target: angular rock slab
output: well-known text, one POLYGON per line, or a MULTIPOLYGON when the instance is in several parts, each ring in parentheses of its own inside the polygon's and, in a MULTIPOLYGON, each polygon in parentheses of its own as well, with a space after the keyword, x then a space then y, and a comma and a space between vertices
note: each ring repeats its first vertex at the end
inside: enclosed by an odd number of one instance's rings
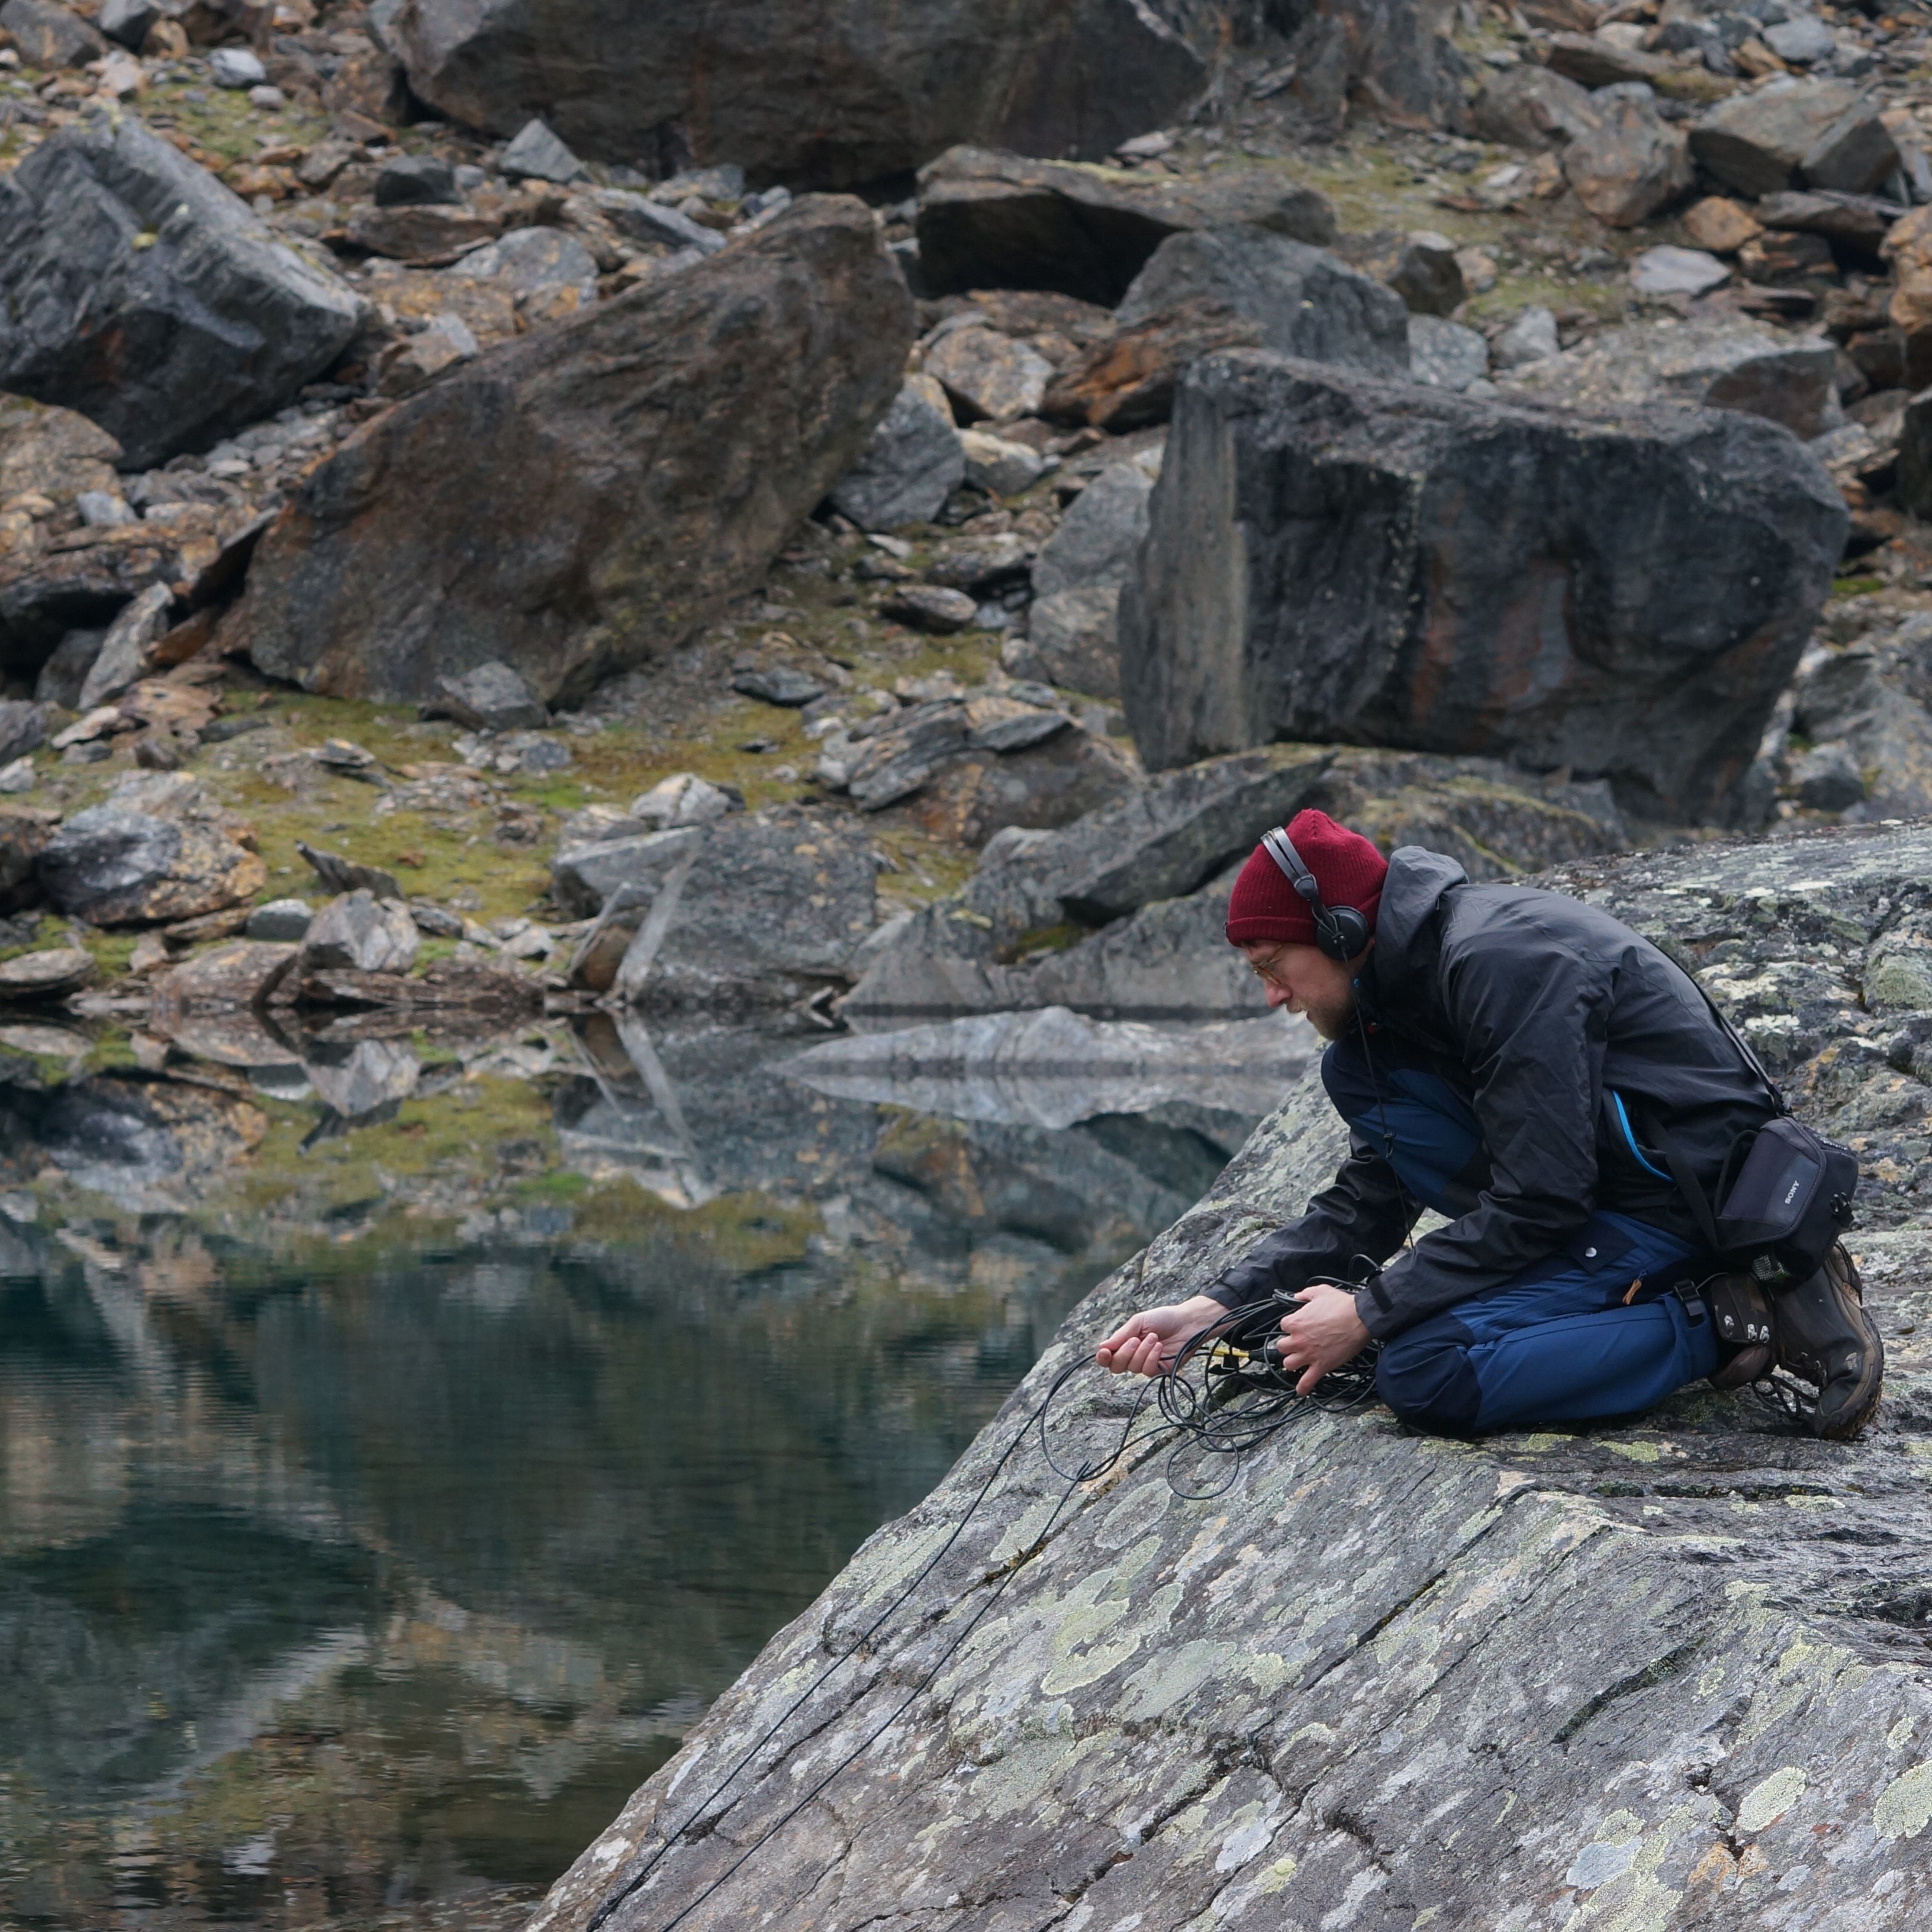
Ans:
POLYGON ((941 386, 928 376, 909 378, 860 454, 858 460, 834 488, 829 499, 836 509, 865 530, 880 532, 932 520, 965 477, 965 460, 951 409, 941 386))
POLYGON ((1849 520, 1838 494, 1817 460, 1778 426, 1731 412, 1639 410, 1605 424, 1370 379, 1249 350, 1214 356, 1184 380, 1138 576, 1121 600, 1122 680, 1129 723, 1150 769, 1280 738, 1335 739, 1496 757, 1612 782, 1627 809, 1678 824, 1743 815, 1740 785, 1829 587, 1849 520))
POLYGON ((915 8, 877 8, 860 1, 672 0, 649 8, 613 7, 598 0, 413 0, 394 28, 413 91, 453 119, 502 135, 515 134, 538 112, 577 155, 621 162, 680 148, 702 164, 734 162, 755 181, 851 188, 912 169, 954 142, 981 141, 1034 153, 1098 159, 1129 137, 1165 124, 1198 93, 1208 76, 1200 56, 1142 0, 1036 0, 989 18, 975 0, 929 0, 915 8))
POLYGON ((278 242, 239 197, 129 114, 117 112, 53 134, 0 184, 0 387, 82 412, 122 442, 128 466, 146 468, 274 413, 336 358, 356 330, 362 304, 337 277, 278 242))
POLYGON ((1154 252, 1171 235, 1246 223, 1317 246, 1335 236, 1334 212, 1324 196, 1270 170, 1229 170, 1196 183, 1034 161, 1015 154, 962 146, 944 153, 921 172, 918 226, 922 278, 935 294, 983 289, 1049 289, 1111 308, 1119 302, 1154 252))
POLYGON ((1396 378, 1408 368, 1408 310, 1401 296, 1328 253, 1252 224, 1179 234, 1163 242, 1130 287, 1116 312, 1122 327, 1130 328, 1190 303, 1214 306, 1254 321, 1260 330, 1260 346, 1313 362, 1331 362, 1396 378))
POLYGON ((256 555, 240 619, 258 667, 310 690, 399 703, 435 698, 440 680, 500 659, 548 704, 581 693, 602 676, 673 650, 760 580, 792 530, 855 460, 899 388, 912 337, 912 304, 868 209, 854 200, 813 197, 710 262, 484 353, 371 424, 308 478, 256 555), (449 458, 465 448, 491 452, 487 471, 449 458))
MULTIPOLYGON (((1932 1707, 1918 1634, 1932 1557, 1916 1472, 1931 1380, 1924 1216, 1852 1238, 1892 1361, 1891 1407, 1862 1444, 1827 1446, 1792 1434, 1747 1396, 1688 1388, 1646 1418, 1460 1444, 1411 1436, 1382 1409, 1309 1417, 1225 1471, 1174 1472, 1230 1486, 1206 1501, 1176 1495, 1163 1445, 1151 1440, 1098 1480, 1070 1485, 1024 1442, 950 1551, 942 1546, 1055 1379, 1128 1311, 1192 1292, 1331 1178, 1346 1137, 1310 1076, 1240 1151, 1207 1196, 1076 1308, 1028 1379, 926 1502, 875 1534, 814 1605, 784 1629, 547 1897, 530 1932, 655 1932, 682 1910, 681 1932, 767 1923, 813 1932, 913 1918, 940 1932, 1001 1927, 1376 1928, 1724 1928, 1800 1924, 1824 1932, 1915 1932, 1932 1910, 1932 1707), (882 1615, 879 1634, 835 1670, 722 1798, 709 1794, 882 1615), (705 1820, 628 1899, 626 1880, 696 1815, 705 1820), (904 1705, 904 1715, 846 1771, 841 1762, 904 1705), (794 1807, 798 1815, 725 1880, 724 1871, 794 1807)), ((1932 871, 1932 839, 1919 830, 1592 863, 1564 880, 1670 946, 1768 956, 1778 940, 1756 909, 1768 901, 1859 945, 1932 871)), ((1066 1390, 1054 1440, 1067 1468, 1120 1440, 1135 1393, 1088 1371, 1066 1390)))
POLYGON ((782 1006, 824 986, 846 984, 852 952, 874 928, 877 860, 867 837, 849 827, 779 815, 734 818, 560 850, 553 866, 553 892, 559 903, 574 913, 610 912, 626 902, 645 909, 615 980, 619 996, 639 1006, 760 1008, 782 1006))

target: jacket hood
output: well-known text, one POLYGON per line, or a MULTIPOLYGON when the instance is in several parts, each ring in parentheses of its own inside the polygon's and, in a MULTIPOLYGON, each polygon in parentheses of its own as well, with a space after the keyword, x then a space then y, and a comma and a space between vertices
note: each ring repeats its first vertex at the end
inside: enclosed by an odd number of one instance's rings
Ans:
POLYGON ((1409 981, 1432 964, 1435 951, 1431 928, 1443 898, 1451 889, 1468 883, 1465 869, 1451 858, 1418 847, 1402 847, 1391 854, 1377 916, 1376 947, 1372 956, 1376 986, 1390 995, 1399 995, 1409 981))

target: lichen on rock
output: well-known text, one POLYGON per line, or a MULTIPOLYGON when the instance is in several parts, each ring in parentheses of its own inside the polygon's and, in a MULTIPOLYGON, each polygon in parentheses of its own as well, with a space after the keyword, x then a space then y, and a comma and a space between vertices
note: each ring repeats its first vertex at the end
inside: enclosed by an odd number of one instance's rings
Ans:
MULTIPOLYGON (((1313 1415, 1246 1458, 1231 1488, 1208 1502, 1177 1495, 1166 1444, 1146 1435, 1112 1474, 1070 1490, 1028 1443, 905 1609, 831 1673, 718 1802, 706 1794, 928 1562, 1054 1379, 1129 1309, 1182 1294, 1294 1210, 1333 1169, 1344 1138, 1313 1078, 1304 1078, 1201 1202, 1080 1304, 1034 1372, 927 1502, 875 1534, 815 1604, 784 1632, 548 1898, 531 1932, 579 1932, 663 1842, 698 1823, 608 1918, 617 1932, 765 1923, 842 1928, 912 1917, 936 1927, 1726 1926, 1912 1927, 1932 1902, 1932 1719, 1916 1628, 1932 1596, 1932 1550, 1918 1510, 1929 1366, 1914 1337, 1932 1299, 1924 1261, 1923 1016, 1870 1012, 1858 987, 1932 897, 1932 834, 1923 828, 1838 830, 1783 842, 1577 862, 1549 879, 1626 917, 1736 1003, 1809 1115, 1858 1146, 1870 1178, 1854 1248, 1893 1358, 1889 1404, 1861 1444, 1830 1446, 1796 1435, 1749 1396, 1694 1388, 1631 1420, 1459 1444, 1412 1435, 1383 1409, 1313 1415), (760 1840, 903 1702, 905 1714, 770 1839, 760 1840)), ((1097 1374, 1074 1382, 1055 1430, 1067 1466, 1120 1437, 1135 1391, 1097 1374)))

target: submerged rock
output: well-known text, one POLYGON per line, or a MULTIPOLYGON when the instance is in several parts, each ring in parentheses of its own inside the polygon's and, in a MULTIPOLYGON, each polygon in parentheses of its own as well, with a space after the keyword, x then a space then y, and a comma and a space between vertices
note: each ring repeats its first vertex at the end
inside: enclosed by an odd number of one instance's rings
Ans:
MULTIPOLYGON (((1918 1634, 1931 1551, 1911 1453, 1931 1409, 1932 1354, 1918 1340, 1927 1207, 1872 1200, 1852 1243, 1893 1359, 1891 1402, 1862 1444, 1814 1442, 1745 1395, 1688 1388, 1646 1417, 1459 1444, 1412 1436, 1381 1408, 1308 1418, 1219 1471, 1149 1449, 1088 1484, 1069 1484, 1025 1442, 929 1578, 920 1576, 1054 1382, 1129 1310, 1190 1294, 1328 1182, 1346 1137, 1311 1076, 1253 1138, 1202 1202, 1084 1301, 1016 1394, 926 1504, 878 1532, 814 1605, 786 1628, 544 1900, 532 1932, 651 1926, 681 1907, 691 1932, 770 1921, 811 1932, 906 1914, 964 1932, 996 1892, 1012 1924, 1058 1922, 1076 1886, 1090 1923, 1245 1928, 1375 1922, 1489 1925, 1501 1900, 1545 1899, 1594 1923, 1769 1923, 1802 1890, 1804 1922, 1906 1932, 1924 1919, 1932 1710, 1918 1634), (722 1798, 709 1795, 823 1672, 826 1679, 722 1798), (668 1837, 697 1820, 638 1895, 619 1894, 668 1837), (767 1844, 760 1837, 835 1772, 833 1782, 767 1844), (845 1770, 841 1762, 897 1711, 892 1729, 845 1770)), ((1932 872, 1932 838, 1923 829, 1592 862, 1566 882, 1686 954, 1726 956, 1712 989, 1748 1010, 1757 975, 1806 974, 1842 999, 1796 1063, 1805 1112, 1836 1130, 1858 1112, 1918 1112, 1872 1160, 1924 1159, 1926 1089, 1856 1042, 1876 1034, 1850 981, 1896 902, 1932 872)), ((1090 1370, 1066 1391, 1054 1438, 1067 1468, 1119 1443, 1137 1392, 1090 1370)), ((1815 1004, 1794 980, 1771 1003, 1815 1004)))

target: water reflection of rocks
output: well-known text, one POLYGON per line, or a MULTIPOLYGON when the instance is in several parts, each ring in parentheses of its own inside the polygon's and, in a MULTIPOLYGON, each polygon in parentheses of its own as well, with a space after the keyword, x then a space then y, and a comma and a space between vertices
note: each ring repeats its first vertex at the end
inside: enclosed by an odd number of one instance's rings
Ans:
POLYGON ((2 1918, 76 1927, 114 1922, 510 1925, 729 1679, 876 1524, 922 1496, 1020 1375, 1076 1295, 1196 1199, 1300 1054, 1292 1033, 1111 1028, 1060 1014, 918 1030, 897 1048, 718 1028, 657 1033, 605 1014, 476 1040, 335 1018, 311 1030, 266 1022, 128 1040, 39 1017, 0 1025, 0 1648, 2 1918), (1270 1058, 1258 1084, 1236 1061, 1262 1046, 1270 1058))

